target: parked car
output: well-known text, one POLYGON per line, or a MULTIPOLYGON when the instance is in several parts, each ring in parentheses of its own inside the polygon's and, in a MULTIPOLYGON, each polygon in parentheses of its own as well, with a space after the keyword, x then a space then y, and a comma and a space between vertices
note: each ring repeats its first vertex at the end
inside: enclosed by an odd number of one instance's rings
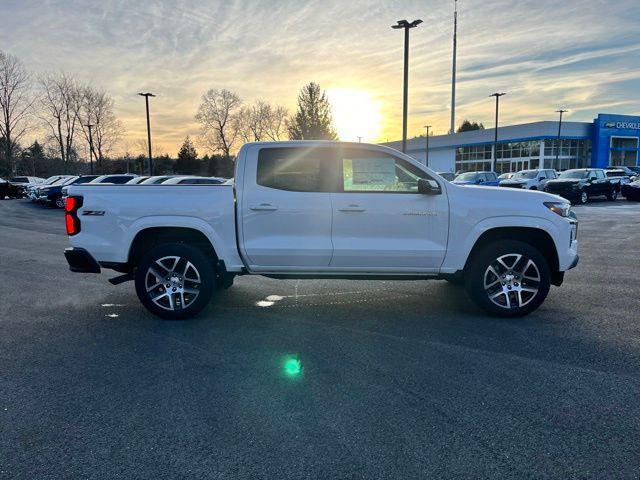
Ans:
POLYGON ((636 174, 640 179, 640 166, 628 166, 625 168, 627 168, 636 174))
POLYGON ((167 180, 161 183, 161 185, 215 185, 224 183, 227 179, 216 177, 187 176, 182 177, 175 177, 167 180))
POLYGON ((577 222, 568 202, 544 193, 520 190, 469 188, 450 183, 411 157, 384 146, 320 141, 260 142, 244 145, 237 154, 235 180, 203 189, 190 185, 159 185, 153 188, 70 186, 65 212, 65 223, 72 247, 64 251, 71 271, 99 273, 102 267, 123 273, 110 283, 134 280, 139 299, 152 313, 168 319, 190 318, 207 306, 215 287, 231 287, 235 275, 248 274, 282 278, 366 278, 445 279, 462 278, 472 300, 492 314, 507 317, 526 315, 542 304, 552 284, 561 285, 565 271, 577 265, 577 222))
POLYGON ((509 179, 500 180, 499 186, 503 187, 527 189, 532 190, 543 190, 546 183, 550 180, 558 178, 555 169, 532 169, 528 170, 523 170, 516 173, 509 179))
POLYGON ((562 172, 557 179, 548 181, 545 187, 545 192, 556 194, 568 199, 573 202, 584 204, 591 198, 595 196, 605 196, 610 200, 616 200, 620 187, 619 180, 607 178, 604 169, 592 168, 583 168, 581 169, 573 169, 562 172))
POLYGON ((41 197, 41 191, 46 188, 63 185, 71 179, 76 177, 72 175, 63 175, 54 180, 48 184, 41 184, 30 187, 28 197, 33 201, 40 201, 41 197))
MULTIPOLYGON (((139 177, 138 175, 132 174, 114 174, 110 175, 103 175, 97 176, 87 184, 99 184, 120 185, 125 184, 134 179, 139 177)), ((62 191, 62 204, 66 201, 69 186, 63 186, 62 191)))
POLYGON ((640 201, 640 180, 635 180, 634 182, 621 186, 621 192, 622 196, 631 201, 640 201))
POLYGON ((437 172, 438 174, 439 175, 448 181, 452 181, 455 179, 456 175, 455 173, 451 172, 437 172))
POLYGON ((469 185, 492 186, 498 186, 499 184, 496 172, 480 171, 478 172, 467 172, 459 174, 453 181, 452 183, 459 185, 469 185))
POLYGON ((512 178, 515 173, 516 172, 507 172, 498 176, 498 180, 506 180, 512 178))
MULTIPOLYGON (((607 176, 609 171, 622 172, 625 176, 629 177, 632 181, 636 180, 640 172, 636 170, 632 167, 624 166, 609 166, 604 169, 607 171, 607 176)), ((635 167, 636 168, 640 169, 640 167, 635 167)))
POLYGON ((18 188, 19 196, 25 196, 27 187, 33 185, 42 184, 44 181, 44 179, 40 177, 30 176, 14 176, 9 180, 11 184, 18 188))
POLYGON ((78 185, 90 182, 99 176, 95 175, 84 175, 82 176, 76 176, 63 179, 57 183, 48 186, 44 186, 38 189, 38 196, 37 200, 48 206, 55 206, 59 208, 64 208, 64 200, 62 194, 62 190, 65 186, 74 185, 78 185))
POLYGON ((139 176, 135 174, 112 174, 110 175, 102 175, 97 177, 89 183, 96 184, 112 184, 117 185, 124 184, 133 179, 139 176))
POLYGON ((4 179, 0 178, 0 200, 4 200, 6 198, 17 198, 22 195, 19 187, 16 186, 4 179))
POLYGON ((608 178, 615 179, 619 180, 621 186, 632 182, 637 178, 635 174, 630 175, 627 171, 620 169, 606 169, 605 171, 608 178))
POLYGON ((149 178, 151 178, 147 176, 140 176, 132 179, 125 183, 126 184, 133 185, 140 184, 149 178))
POLYGON ((160 176, 154 176, 148 177, 145 181, 141 182, 141 184, 146 185, 155 185, 160 184, 172 178, 176 177, 176 175, 164 175, 160 176))
POLYGON ((42 182, 38 183, 29 184, 24 190, 24 196, 28 198, 34 202, 37 198, 37 189, 41 187, 41 186, 45 186, 50 185, 58 181, 63 178, 68 178, 72 175, 55 175, 49 177, 42 182))

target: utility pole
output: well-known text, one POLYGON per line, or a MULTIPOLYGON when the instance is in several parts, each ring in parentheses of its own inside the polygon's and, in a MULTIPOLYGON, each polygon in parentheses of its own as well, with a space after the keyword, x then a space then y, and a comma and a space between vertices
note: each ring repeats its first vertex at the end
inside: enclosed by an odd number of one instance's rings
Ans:
POLYGON ((411 22, 404 20, 397 21, 397 24, 392 26, 393 29, 404 29, 404 70, 403 93, 403 127, 402 148, 402 152, 406 153, 407 123, 408 95, 408 74, 409 52, 409 30, 417 26, 422 23, 422 20, 418 19, 411 22))
POLYGON ((561 137, 561 130, 563 114, 567 112, 567 110, 561 109, 557 110, 556 109, 556 113, 559 113, 559 119, 558 130, 557 141, 556 150, 555 163, 554 168, 559 168, 558 162, 559 158, 560 149, 561 137))
POLYGON ((495 106, 495 124, 494 141, 493 152, 492 171, 496 171, 497 157, 498 130, 499 106, 499 97, 506 95, 506 93, 502 92, 500 93, 494 93, 488 96, 491 97, 495 97, 496 101, 495 106))
POLYGON ((92 132, 92 128, 96 125, 90 124, 85 125, 87 126, 89 131, 90 159, 90 174, 93 174, 93 147, 92 132))
POLYGON ((429 138, 431 125, 425 125, 424 128, 426 128, 426 133, 425 154, 425 164, 428 168, 429 164, 429 138))
POLYGON ((358 140, 358 143, 361 143, 363 137, 361 136, 357 136, 358 140))
POLYGON ((147 92, 148 93, 139 93, 139 95, 145 97, 147 126, 148 144, 149 169, 149 175, 153 177, 153 165, 152 154, 151 139, 150 126, 149 103, 149 97, 155 97, 155 95, 151 93, 147 92))
POLYGON ((457 0, 454 0, 454 21, 453 44, 453 51, 452 74, 452 82, 451 105, 451 117, 449 134, 453 134, 455 131, 455 119, 456 97, 456 68, 457 46, 457 0))

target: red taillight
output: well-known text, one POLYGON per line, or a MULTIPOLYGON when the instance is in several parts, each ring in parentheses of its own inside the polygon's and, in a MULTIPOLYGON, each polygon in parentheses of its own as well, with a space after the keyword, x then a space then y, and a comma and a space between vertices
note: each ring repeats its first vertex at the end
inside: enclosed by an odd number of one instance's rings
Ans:
POLYGON ((77 215, 77 211, 82 205, 82 197, 75 197, 67 197, 65 203, 65 223, 67 234, 70 236, 74 235, 80 232, 80 221, 77 215))

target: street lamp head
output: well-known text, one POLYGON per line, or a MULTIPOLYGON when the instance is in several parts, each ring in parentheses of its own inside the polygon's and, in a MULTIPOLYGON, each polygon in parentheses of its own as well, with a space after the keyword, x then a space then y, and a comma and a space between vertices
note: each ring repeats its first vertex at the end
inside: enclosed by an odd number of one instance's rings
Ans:
POLYGON ((564 109, 560 109, 555 111, 557 112, 555 113, 566 113, 569 111, 564 109))
POLYGON ((423 21, 419 19, 418 19, 411 22, 409 22, 406 20, 399 20, 396 25, 392 25, 392 27, 390 28, 396 29, 413 28, 417 26, 422 23, 423 23, 423 21))
POLYGON ((498 97, 506 95, 506 93, 504 92, 499 92, 501 93, 495 92, 497 93, 494 93, 488 96, 491 97, 498 97))
POLYGON ((155 95, 151 93, 148 92, 144 93, 140 92, 142 93, 138 93, 138 95, 148 97, 155 97, 155 95))

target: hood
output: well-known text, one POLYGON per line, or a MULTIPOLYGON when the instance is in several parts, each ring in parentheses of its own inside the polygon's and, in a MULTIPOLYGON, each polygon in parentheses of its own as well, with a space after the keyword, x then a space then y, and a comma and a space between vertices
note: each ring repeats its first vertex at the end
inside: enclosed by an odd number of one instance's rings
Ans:
POLYGON ((455 181, 450 182, 459 185, 473 185, 476 183, 472 181, 459 181, 453 180, 455 181))
POLYGON ((499 182, 502 184, 524 184, 528 182, 530 180, 526 179, 518 179, 510 178, 512 179, 508 179, 502 180, 499 182))
POLYGON ((571 184, 578 184, 584 181, 584 179, 555 179, 547 181, 547 184, 561 184, 559 185, 566 184, 564 185, 571 184))

